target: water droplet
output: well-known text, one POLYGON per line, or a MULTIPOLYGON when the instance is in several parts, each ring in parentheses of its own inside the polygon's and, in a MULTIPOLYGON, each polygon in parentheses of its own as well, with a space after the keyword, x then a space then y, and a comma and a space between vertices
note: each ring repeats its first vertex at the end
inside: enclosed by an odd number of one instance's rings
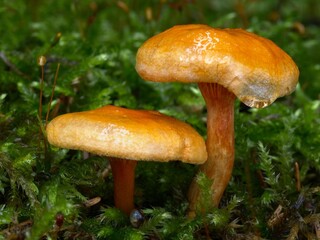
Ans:
POLYGON ((144 221, 144 217, 141 211, 140 211, 136 209, 134 209, 130 214, 130 221, 132 225, 132 226, 137 228, 141 226, 141 225, 144 221))
POLYGON ((240 99, 244 104, 250 107, 257 108, 262 108, 266 107, 271 104, 271 101, 269 100, 259 100, 247 97, 240 99))

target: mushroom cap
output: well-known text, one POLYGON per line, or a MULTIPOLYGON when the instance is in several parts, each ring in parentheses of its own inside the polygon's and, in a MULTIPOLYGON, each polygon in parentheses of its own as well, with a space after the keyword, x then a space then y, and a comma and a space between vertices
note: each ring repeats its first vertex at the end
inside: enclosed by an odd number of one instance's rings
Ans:
POLYGON ((220 84, 236 95, 242 102, 251 107, 264 107, 270 104, 279 97, 289 94, 293 92, 298 81, 299 71, 292 58, 271 41, 241 29, 216 29, 206 25, 196 24, 182 25, 175 26, 149 39, 139 48, 136 58, 136 70, 143 79, 151 81, 162 82, 168 82, 175 81, 189 83, 207 82, 220 84))
POLYGON ((109 105, 90 111, 78 112, 61 115, 52 120, 47 126, 46 130, 49 143, 57 147, 87 151, 94 154, 131 160, 159 161, 168 162, 166 161, 178 160, 189 163, 200 164, 207 160, 207 154, 204 140, 191 126, 183 122, 155 111, 139 110, 132 110, 109 105))

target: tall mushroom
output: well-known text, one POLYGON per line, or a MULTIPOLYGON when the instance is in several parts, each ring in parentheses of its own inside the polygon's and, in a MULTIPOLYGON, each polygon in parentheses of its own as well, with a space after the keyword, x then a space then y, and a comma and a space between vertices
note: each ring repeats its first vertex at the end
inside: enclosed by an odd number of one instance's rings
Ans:
MULTIPOLYGON (((206 25, 196 24, 175 26, 149 39, 139 48, 136 58, 136 70, 143 79, 158 82, 170 82, 174 81, 186 83, 197 83, 205 100, 207 108, 207 142, 208 160, 199 168, 213 181, 212 188, 213 194, 212 199, 214 206, 218 205, 231 176, 234 160, 234 102, 236 97, 249 107, 262 108, 274 102, 276 98, 292 93, 298 81, 299 71, 296 65, 288 55, 271 41, 241 29, 216 29, 206 25)), ((197 185, 194 181, 189 190, 190 212, 194 211, 199 194, 199 190, 197 185)))
POLYGON ((105 156, 109 158, 114 179, 114 192, 115 206, 127 214, 131 212, 134 207, 134 173, 137 161, 155 161, 166 162, 176 160, 188 163, 200 164, 207 160, 207 155, 205 143, 202 137, 189 125, 178 120, 155 111, 137 110, 132 110, 110 105, 89 111, 70 113, 58 116, 49 123, 46 129, 48 140, 52 145, 63 148, 82 150, 95 154, 105 156))

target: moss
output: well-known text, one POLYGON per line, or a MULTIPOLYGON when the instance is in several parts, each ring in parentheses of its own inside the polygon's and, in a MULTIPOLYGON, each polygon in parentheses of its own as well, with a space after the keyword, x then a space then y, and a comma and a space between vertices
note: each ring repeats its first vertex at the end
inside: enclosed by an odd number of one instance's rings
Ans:
POLYGON ((54 0, 44 1, 33 0, 29 1, 4 1, 0 8, 1 17, 0 88, 0 239, 219 239, 314 239, 319 232, 320 191, 319 187, 320 155, 320 104, 319 100, 320 82, 319 51, 319 2, 310 0, 297 3, 290 1, 182 1, 70 1, 54 0), (202 196, 199 206, 207 211, 193 219, 186 218, 188 186, 197 171, 197 167, 177 163, 163 164, 141 163, 137 169, 136 184, 136 204, 143 217, 137 226, 132 225, 129 219, 113 207, 112 177, 105 159, 76 151, 55 148, 47 144, 44 131, 47 115, 49 120, 62 113, 86 110, 109 104, 132 108, 154 109, 188 122, 205 137, 206 133, 204 103, 195 85, 159 84, 142 81, 134 70, 136 49, 149 37, 174 25, 186 23, 205 23, 215 27, 237 27, 244 28, 271 39, 292 56, 300 68, 300 84, 292 95, 278 100, 268 108, 257 110, 245 109, 238 101, 235 108, 236 157, 232 179, 218 208, 211 208, 209 182, 204 176, 198 175, 202 196), (47 61, 43 68, 36 63, 39 56, 45 56, 47 61), (40 100, 42 72, 44 83, 40 100), (85 203, 99 199, 93 206, 85 203), (41 116, 37 116, 39 107, 43 110, 41 116), (52 91, 54 100, 49 105, 52 91), (56 85, 53 89, 56 72, 56 85))

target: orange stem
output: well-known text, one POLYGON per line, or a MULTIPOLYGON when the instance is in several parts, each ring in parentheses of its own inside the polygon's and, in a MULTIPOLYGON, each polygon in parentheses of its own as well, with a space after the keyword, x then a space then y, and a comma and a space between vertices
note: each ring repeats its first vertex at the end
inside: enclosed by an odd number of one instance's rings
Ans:
MULTIPOLYGON (((199 83, 198 85, 207 105, 207 138, 206 143, 208 155, 208 160, 200 167, 200 171, 204 172, 213 182, 211 189, 213 193, 212 200, 214 206, 218 206, 225 189, 226 188, 231 177, 234 160, 234 107, 235 95, 219 84, 211 83, 199 83)), ((189 191, 190 213, 191 215, 195 213, 196 203, 198 202, 199 194, 199 186, 193 181, 189 191)))
POLYGON ((112 171, 114 182, 114 195, 115 207, 119 209, 128 215, 129 215, 134 208, 134 198, 135 176, 135 169, 137 162, 133 160, 129 160, 114 158, 110 158, 110 163, 112 171))

